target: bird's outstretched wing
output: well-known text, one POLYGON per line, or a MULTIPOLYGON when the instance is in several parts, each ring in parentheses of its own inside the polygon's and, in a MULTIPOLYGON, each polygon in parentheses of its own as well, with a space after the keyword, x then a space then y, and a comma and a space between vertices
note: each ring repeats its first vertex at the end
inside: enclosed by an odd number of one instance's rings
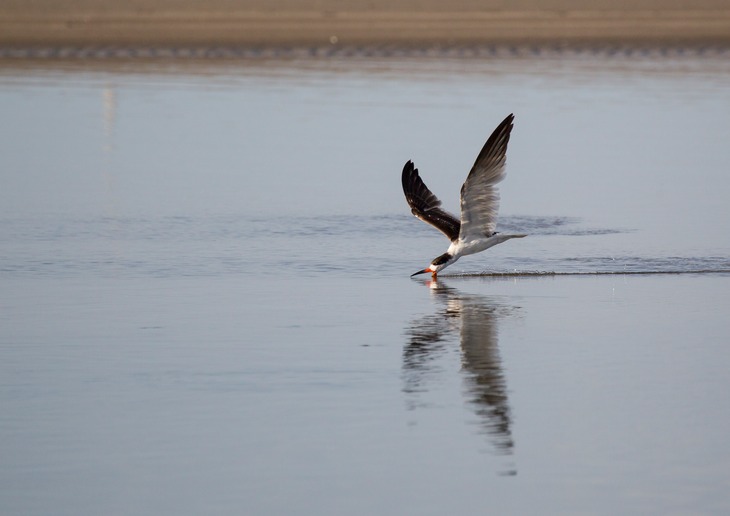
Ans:
POLYGON ((441 202, 428 188, 421 179, 418 172, 410 160, 405 165, 402 174, 402 183, 404 194, 413 214, 421 220, 434 226, 446 235, 451 241, 455 241, 459 236, 461 223, 455 216, 440 208, 441 202))
POLYGON ((478 156, 461 190, 461 222, 459 238, 466 241, 485 236, 490 236, 495 232, 499 203, 499 192, 495 185, 505 178, 506 153, 511 131, 513 127, 514 114, 509 114, 494 131, 485 144, 478 156))

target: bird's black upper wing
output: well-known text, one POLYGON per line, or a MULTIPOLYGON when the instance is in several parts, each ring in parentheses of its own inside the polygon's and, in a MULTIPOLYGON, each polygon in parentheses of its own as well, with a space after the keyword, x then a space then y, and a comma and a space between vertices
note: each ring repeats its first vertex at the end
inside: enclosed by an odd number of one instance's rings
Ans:
POLYGON ((404 193, 413 215, 443 232, 451 241, 458 240, 461 222, 453 215, 440 208, 441 202, 428 188, 421 179, 417 170, 410 160, 405 165, 402 174, 402 184, 404 193))

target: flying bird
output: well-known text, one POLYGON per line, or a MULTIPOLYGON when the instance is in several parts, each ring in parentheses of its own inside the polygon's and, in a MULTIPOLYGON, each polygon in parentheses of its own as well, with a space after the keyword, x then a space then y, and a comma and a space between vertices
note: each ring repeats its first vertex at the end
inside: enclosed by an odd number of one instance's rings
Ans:
POLYGON ((411 275, 431 273, 433 278, 442 270, 463 256, 477 253, 513 238, 523 238, 526 234, 502 234, 495 231, 499 201, 499 193, 495 185, 505 178, 506 153, 511 131, 513 127, 514 114, 510 114, 496 128, 484 145, 461 188, 460 200, 461 214, 459 219, 441 208, 441 201, 430 191, 421 178, 412 161, 406 162, 402 174, 402 184, 405 196, 414 216, 438 229, 448 237, 451 243, 446 252, 432 260, 429 266, 411 275))

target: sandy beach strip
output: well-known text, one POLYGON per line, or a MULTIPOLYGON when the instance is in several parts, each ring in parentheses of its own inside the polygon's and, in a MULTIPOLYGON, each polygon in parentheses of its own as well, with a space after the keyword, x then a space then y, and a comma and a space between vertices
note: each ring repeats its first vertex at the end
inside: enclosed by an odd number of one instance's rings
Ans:
POLYGON ((516 2, 522 9, 508 10, 492 9, 474 10, 474 2, 463 0, 448 3, 448 11, 442 5, 427 1, 421 3, 426 10, 398 10, 398 6, 408 6, 415 2, 395 1, 379 9, 377 3, 360 0, 330 4, 331 8, 322 9, 323 2, 301 2, 308 9, 292 10, 271 9, 271 5, 293 9, 297 3, 283 1, 267 4, 257 0, 247 2, 160 0, 146 4, 132 2, 121 7, 113 0, 69 0, 53 2, 41 0, 33 3, 6 1, 0 5, 0 47, 119 45, 126 46, 209 45, 214 46, 359 45, 498 44, 523 43, 730 44, 730 7, 722 9, 726 2, 700 1, 690 9, 663 9, 660 0, 641 3, 655 8, 610 8, 621 3, 597 2, 551 2, 554 6, 567 8, 538 9, 539 2, 516 2), (591 5, 591 10, 574 9, 580 5, 591 5))

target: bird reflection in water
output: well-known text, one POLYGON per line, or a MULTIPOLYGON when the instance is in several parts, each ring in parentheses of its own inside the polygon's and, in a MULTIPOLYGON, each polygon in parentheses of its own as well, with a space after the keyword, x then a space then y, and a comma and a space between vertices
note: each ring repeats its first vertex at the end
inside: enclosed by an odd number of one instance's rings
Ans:
MULTIPOLYGON (((437 312, 414 320, 406 331, 407 341, 403 352, 404 391, 408 396, 409 410, 424 406, 421 395, 429 390, 425 386, 443 371, 438 359, 453 350, 452 344, 459 338, 461 363, 465 383, 465 396, 478 418, 481 431, 486 434, 496 453, 510 458, 514 452, 514 441, 512 435, 512 423, 506 384, 498 346, 498 324, 500 319, 514 314, 518 308, 503 305, 487 297, 462 294, 459 290, 447 286, 441 281, 426 281, 434 298, 441 306, 437 312)), ((500 474, 508 475, 517 474, 513 464, 500 474)))

